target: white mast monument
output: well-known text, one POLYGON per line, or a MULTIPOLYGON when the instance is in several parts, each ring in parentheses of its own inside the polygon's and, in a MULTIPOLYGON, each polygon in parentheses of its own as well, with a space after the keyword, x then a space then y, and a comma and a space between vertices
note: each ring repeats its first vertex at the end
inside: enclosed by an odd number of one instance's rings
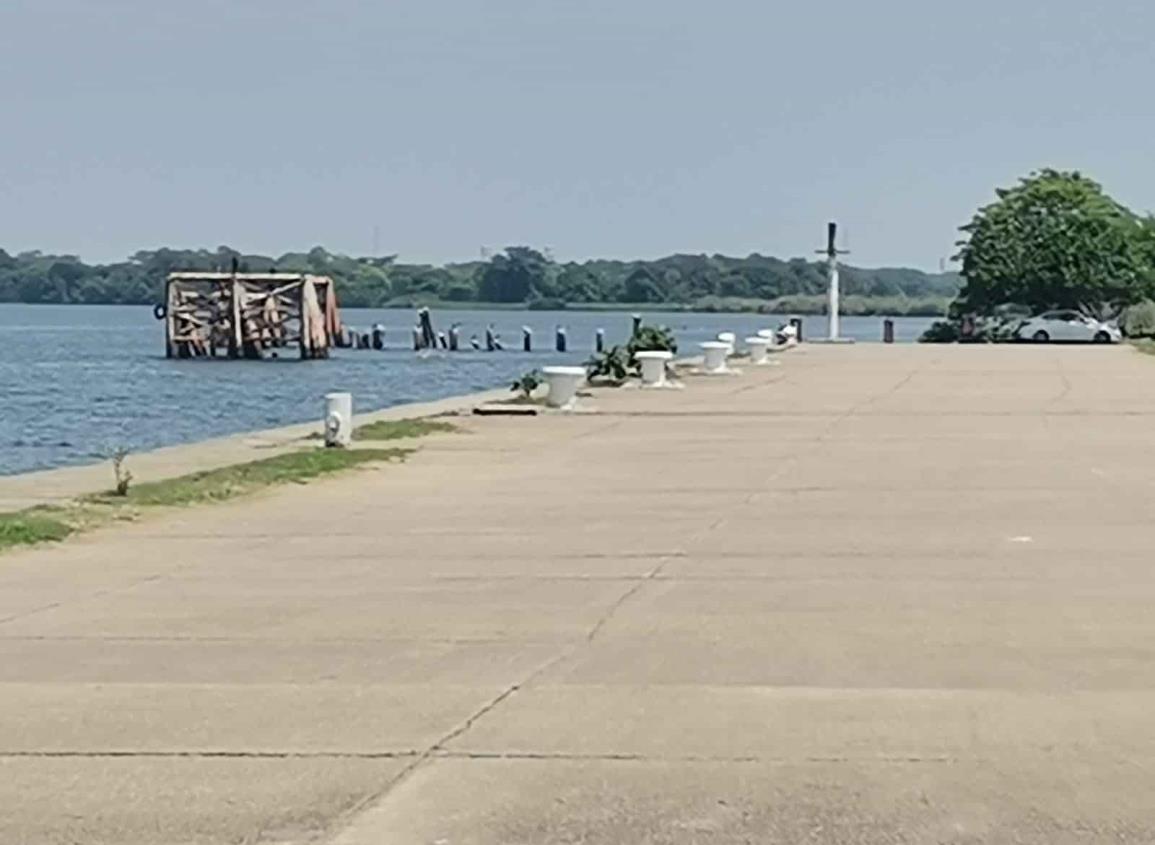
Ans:
POLYGON ((838 256, 849 254, 847 250, 838 250, 836 245, 837 231, 837 222, 830 221, 827 228, 827 246, 825 250, 818 250, 817 253, 827 257, 829 288, 828 319, 828 342, 846 342, 840 335, 840 286, 838 256))

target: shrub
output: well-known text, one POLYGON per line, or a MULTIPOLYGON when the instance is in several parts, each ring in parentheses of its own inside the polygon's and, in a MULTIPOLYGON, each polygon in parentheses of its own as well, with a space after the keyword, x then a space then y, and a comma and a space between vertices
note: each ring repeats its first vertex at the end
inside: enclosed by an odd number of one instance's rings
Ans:
POLYGON ((615 383, 621 383, 627 379, 631 371, 632 356, 626 348, 619 346, 615 346, 605 352, 596 354, 585 363, 588 377, 591 381, 599 381, 615 383))
POLYGON ((960 336, 960 327, 955 321, 941 320, 933 323, 919 338, 920 343, 954 343, 958 341, 960 336))
POLYGON ((511 388, 511 392, 520 393, 521 397, 525 399, 530 399, 532 395, 543 383, 543 375, 539 370, 535 369, 525 373, 512 383, 511 388))
POLYGON ((1146 338, 1155 337, 1155 302, 1147 300, 1130 307, 1125 310, 1120 320, 1120 326, 1124 334, 1130 338, 1146 338))
POLYGON ((668 328, 663 326, 640 326, 631 338, 627 347, 630 361, 632 362, 636 353, 642 351, 669 351, 673 353, 677 353, 677 342, 672 331, 668 328))

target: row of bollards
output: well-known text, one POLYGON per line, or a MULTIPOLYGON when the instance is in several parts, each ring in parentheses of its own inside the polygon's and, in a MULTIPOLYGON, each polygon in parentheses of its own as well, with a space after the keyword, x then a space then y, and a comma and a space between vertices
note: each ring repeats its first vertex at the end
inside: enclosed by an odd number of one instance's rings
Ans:
MULTIPOLYGON (((418 313, 419 320, 412 330, 412 345, 414 350, 439 349, 450 351, 458 351, 462 349, 460 324, 454 323, 447 333, 434 330, 428 309, 421 309, 418 313)), ((370 332, 363 334, 344 328, 342 345, 362 349, 384 350, 386 346, 386 331, 383 325, 375 324, 370 332)), ((472 350, 503 351, 505 347, 494 327, 490 325, 486 328, 483 341, 474 336, 470 338, 469 345, 472 350)), ((559 325, 555 331, 553 347, 558 352, 567 352, 569 347, 567 328, 559 325)), ((882 341, 888 344, 895 343, 895 321, 886 317, 882 323, 882 341)), ((521 349, 525 352, 532 352, 534 348, 534 333, 532 328, 523 325, 521 349)), ((593 348, 596 353, 604 353, 606 348, 605 329, 599 328, 595 332, 593 348)), ((788 327, 793 329, 795 339, 801 343, 803 323, 801 318, 794 317, 789 320, 788 327)), ((641 318, 634 314, 634 333, 640 328, 641 318)))
MULTIPOLYGON (((437 349, 448 351, 458 351, 462 349, 460 325, 455 323, 447 332, 434 332, 432 327, 419 324, 412 327, 412 347, 414 351, 437 349)), ((359 349, 371 349, 379 351, 386 349, 386 332, 384 327, 377 324, 366 334, 352 333, 352 341, 349 345, 359 349)), ((502 351, 506 348, 494 327, 488 326, 481 340, 475 335, 470 338, 469 345, 473 350, 502 351)), ((564 326, 557 326, 553 344, 555 351, 563 353, 569 351, 568 332, 564 326)), ((534 331, 527 326, 522 328, 522 351, 531 353, 534 349, 534 331)), ((598 328, 595 333, 593 348, 598 353, 605 352, 605 330, 598 328)))

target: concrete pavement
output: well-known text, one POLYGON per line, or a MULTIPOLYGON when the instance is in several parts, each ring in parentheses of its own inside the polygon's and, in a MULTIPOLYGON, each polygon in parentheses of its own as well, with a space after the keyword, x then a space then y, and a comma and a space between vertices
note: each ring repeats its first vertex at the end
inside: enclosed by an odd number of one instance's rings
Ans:
POLYGON ((989 842, 1066 843, 1155 841, 1155 570, 1152 566, 1155 362, 1124 348, 862 346, 798 348, 775 366, 729 378, 691 379, 684 391, 597 391, 596 414, 468 421, 466 433, 431 438, 409 463, 91 534, 60 547, 0 557, 0 843, 496 843, 989 842))

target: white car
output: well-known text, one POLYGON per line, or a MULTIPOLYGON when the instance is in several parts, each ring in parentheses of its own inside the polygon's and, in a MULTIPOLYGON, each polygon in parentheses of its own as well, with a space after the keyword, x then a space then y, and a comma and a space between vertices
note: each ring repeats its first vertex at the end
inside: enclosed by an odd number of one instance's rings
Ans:
POLYGON ((1122 335, 1117 326, 1090 318, 1073 310, 1058 310, 1044 313, 1024 322, 1017 331, 1018 339, 1039 342, 1077 342, 1116 343, 1121 341, 1122 335))

